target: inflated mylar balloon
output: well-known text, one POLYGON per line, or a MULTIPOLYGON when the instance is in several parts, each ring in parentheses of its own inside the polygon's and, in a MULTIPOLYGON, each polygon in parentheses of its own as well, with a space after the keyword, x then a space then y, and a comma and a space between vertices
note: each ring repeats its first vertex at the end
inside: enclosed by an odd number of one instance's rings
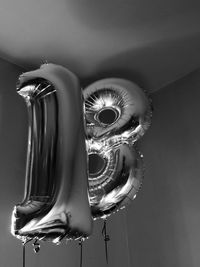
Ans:
POLYGON ((90 202, 93 218, 104 218, 113 212, 122 208, 133 199, 135 198, 137 193, 141 186, 143 178, 143 164, 142 157, 138 151, 134 148, 134 144, 146 131, 150 125, 152 113, 151 102, 143 91, 135 84, 127 80, 116 78, 109 78, 95 82, 89 86, 83 91, 85 100, 85 110, 87 141, 87 146, 89 158, 89 192, 90 202))
POLYGON ((82 239, 91 235, 92 225, 92 219, 103 218, 122 208, 134 198, 141 186, 143 177, 143 164, 142 157, 133 144, 147 131, 151 121, 151 103, 143 91, 136 85, 129 81, 121 79, 107 79, 101 80, 87 87, 84 91, 84 97, 85 103, 82 102, 82 94, 77 77, 65 68, 52 64, 43 64, 40 69, 26 73, 20 76, 17 92, 21 95, 26 102, 28 111, 29 125, 25 190, 23 202, 15 206, 12 217, 12 233, 18 238, 25 242, 32 239, 47 240, 58 242, 63 238, 72 239, 82 239))
POLYGON ((29 127, 25 192, 23 202, 15 206, 12 217, 12 232, 15 236, 23 241, 30 240, 34 238, 49 240, 57 242, 63 238, 72 239, 84 238, 91 234, 92 226, 92 220, 88 197, 87 157, 85 143, 85 136, 83 118, 83 110, 82 95, 77 77, 72 73, 63 67, 52 64, 43 64, 40 69, 26 73, 20 76, 17 92, 23 97, 26 102, 28 111, 29 127))

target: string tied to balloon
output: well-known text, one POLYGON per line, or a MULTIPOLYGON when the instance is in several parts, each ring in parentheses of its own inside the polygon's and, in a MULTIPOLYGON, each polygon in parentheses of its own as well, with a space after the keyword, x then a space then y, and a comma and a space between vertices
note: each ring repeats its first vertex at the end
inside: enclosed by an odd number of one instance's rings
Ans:
POLYGON ((22 240, 22 266, 25 267, 25 251, 26 253, 25 248, 26 244, 32 240, 25 238, 22 240))
POLYGON ((22 242, 22 261, 23 267, 25 267, 25 248, 26 242, 22 242))
POLYGON ((79 240, 80 252, 80 267, 82 267, 83 257, 83 244, 84 238, 82 238, 79 240))
POLYGON ((107 233, 107 222, 105 218, 104 221, 104 222, 102 230, 102 234, 104 237, 105 251, 106 259, 107 265, 108 263, 108 247, 107 242, 110 241, 110 237, 107 233))

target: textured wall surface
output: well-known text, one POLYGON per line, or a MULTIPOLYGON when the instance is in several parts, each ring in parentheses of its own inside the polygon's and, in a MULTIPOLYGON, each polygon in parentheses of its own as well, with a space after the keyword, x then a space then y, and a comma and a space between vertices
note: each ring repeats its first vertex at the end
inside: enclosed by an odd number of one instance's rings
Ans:
MULTIPOLYGON (((200 133, 199 119, 200 109, 199 101, 200 97, 200 73, 196 72, 158 92, 153 95, 154 111, 153 122, 151 127, 140 143, 140 149, 143 153, 146 167, 146 173, 143 188, 134 202, 126 209, 118 214, 113 215, 108 221, 108 232, 111 238, 109 245, 109 266, 122 267, 156 267, 199 267, 200 261, 199 249, 200 245, 200 235, 199 231, 200 219, 200 196, 199 192, 200 182, 199 176, 200 172, 200 143, 199 139, 200 133)), ((0 215, 0 267, 22 267, 22 249, 20 241, 10 235, 10 218, 13 206, 23 199, 27 136, 27 117, 25 104, 21 98, 16 94, 15 85, 18 76, 23 70, 4 61, 0 61, 0 215)), ((28 245, 26 251, 27 267, 63 266, 78 267, 80 250, 77 242, 71 242, 57 246, 45 242, 42 246, 39 255, 34 254, 31 245, 28 245)), ((103 241, 101 233, 102 222, 95 222, 94 235, 85 242, 83 249, 83 267, 99 267, 106 266, 103 241)))

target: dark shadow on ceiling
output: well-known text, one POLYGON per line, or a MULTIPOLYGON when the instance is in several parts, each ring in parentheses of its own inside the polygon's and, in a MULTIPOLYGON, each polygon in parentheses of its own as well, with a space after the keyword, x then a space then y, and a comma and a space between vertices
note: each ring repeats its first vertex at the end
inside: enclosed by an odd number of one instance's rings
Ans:
POLYGON ((200 33, 172 40, 161 41, 156 43, 150 43, 145 46, 124 52, 109 58, 103 62, 96 69, 94 74, 90 77, 82 78, 82 84, 85 86, 96 80, 108 77, 120 77, 132 80, 140 86, 150 92, 154 92, 175 81, 183 77, 194 70, 200 67, 200 55, 199 51, 200 43, 200 33))

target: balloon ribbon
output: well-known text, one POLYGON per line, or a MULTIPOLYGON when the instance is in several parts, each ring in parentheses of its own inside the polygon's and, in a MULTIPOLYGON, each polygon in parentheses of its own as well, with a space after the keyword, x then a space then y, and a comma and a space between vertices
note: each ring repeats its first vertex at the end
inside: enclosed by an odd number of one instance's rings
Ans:
POLYGON ((82 238, 79 242, 80 248, 80 267, 82 267, 82 263, 83 253, 83 240, 82 238))
POLYGON ((25 267, 25 247, 26 243, 24 243, 22 244, 23 250, 23 267, 25 267))
POLYGON ((22 255, 23 267, 25 267, 25 246, 28 242, 32 241, 27 239, 23 241, 22 242, 22 255))
POLYGON ((102 230, 102 234, 104 237, 105 245, 105 249, 106 261, 108 265, 108 249, 107 242, 110 241, 110 238, 108 234, 107 233, 106 224, 106 220, 104 220, 104 224, 102 230))

